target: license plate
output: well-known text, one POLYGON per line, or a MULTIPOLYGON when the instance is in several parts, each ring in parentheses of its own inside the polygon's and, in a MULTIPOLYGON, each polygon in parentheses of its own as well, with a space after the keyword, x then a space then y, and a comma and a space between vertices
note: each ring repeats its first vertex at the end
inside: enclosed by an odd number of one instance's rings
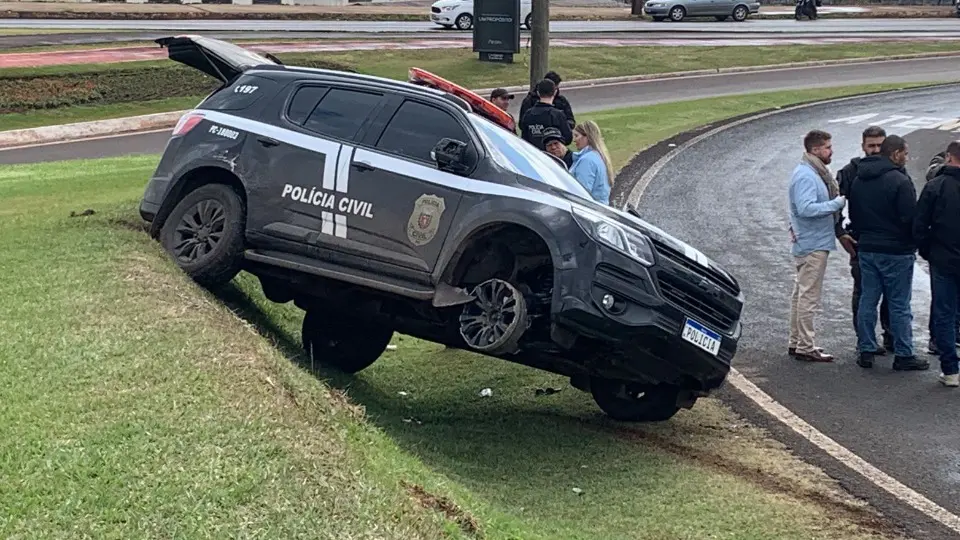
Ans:
POLYGON ((721 343, 721 336, 707 328, 703 325, 691 319, 686 319, 682 333, 682 338, 687 341, 715 356, 718 354, 721 343))

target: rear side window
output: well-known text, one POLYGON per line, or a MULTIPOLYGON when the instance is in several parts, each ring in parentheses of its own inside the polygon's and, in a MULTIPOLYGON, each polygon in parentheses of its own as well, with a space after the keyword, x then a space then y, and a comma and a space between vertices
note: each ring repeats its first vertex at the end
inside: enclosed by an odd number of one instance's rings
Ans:
POLYGON ((287 112, 288 119, 297 124, 303 126, 310 114, 327 92, 330 87, 322 86, 305 86, 298 89, 290 103, 287 112))
MULTIPOLYGON (((317 104, 306 117, 305 121, 301 125, 307 129, 323 135, 349 140, 354 139, 362 125, 382 99, 380 94, 349 89, 333 88, 322 93, 317 104)), ((300 93, 309 90, 316 95, 319 88, 306 87, 298 91, 291 104, 291 109, 295 104, 301 112, 309 107, 309 98, 305 95, 301 98, 300 93)))
POLYGON ((405 101, 391 120, 379 139, 377 147, 385 151, 426 162, 433 163, 431 152, 437 143, 444 137, 455 139, 470 144, 471 140, 465 130, 451 114, 438 108, 413 101, 405 101))
POLYGON ((203 104, 203 108, 224 111, 234 111, 246 109, 253 105, 265 95, 272 97, 279 87, 275 81, 254 75, 246 75, 238 78, 234 83, 209 97, 203 104))

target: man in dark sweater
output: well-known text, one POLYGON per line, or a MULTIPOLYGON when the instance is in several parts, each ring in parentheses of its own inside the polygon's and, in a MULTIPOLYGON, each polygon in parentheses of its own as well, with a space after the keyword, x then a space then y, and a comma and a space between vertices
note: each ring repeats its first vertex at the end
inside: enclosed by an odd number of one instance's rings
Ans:
POLYGON ((858 173, 850 185, 849 212, 851 221, 858 238, 858 254, 862 283, 862 289, 858 313, 858 365, 865 368, 871 367, 878 347, 876 340, 877 307, 882 293, 886 293, 890 312, 890 325, 894 340, 895 359, 892 366, 896 370, 924 370, 929 368, 929 363, 914 356, 911 305, 913 271, 916 258, 916 249, 913 239, 913 224, 916 208, 916 192, 911 179, 904 168, 908 155, 907 144, 902 137, 890 135, 882 142, 879 154, 863 158, 858 165, 858 173))
MULTIPOLYGON (((845 228, 839 220, 836 227, 836 235, 840 243, 850 256, 851 277, 853 278, 853 290, 851 302, 854 329, 858 334, 858 308, 862 289, 859 262, 857 255, 857 240, 858 236, 851 221, 845 228)), ((862 140, 861 147, 865 157, 879 154, 881 146, 886 137, 886 131, 880 126, 869 126, 862 133, 862 140)), ((890 332, 889 309, 886 295, 882 295, 879 318, 882 330, 883 347, 877 350, 876 354, 881 355, 894 350, 892 333, 890 332)), ((857 175, 859 165, 861 157, 853 157, 850 162, 837 172, 837 181, 839 186, 840 194, 849 198, 849 186, 857 175)))
POLYGON ((565 146, 570 144, 573 138, 572 129, 568 124, 563 113, 552 105, 556 92, 556 86, 550 79, 544 79, 538 83, 536 89, 540 100, 535 104, 522 116, 520 121, 521 137, 541 150, 545 150, 543 136, 546 129, 553 127, 560 131, 565 146))
POLYGON ((960 141, 954 141, 948 144, 943 165, 935 176, 926 183, 920 195, 913 227, 913 233, 920 255, 930 263, 932 299, 931 321, 932 337, 939 354, 941 367, 940 382, 949 387, 960 387, 960 379, 956 349, 957 335, 957 321, 960 309, 960 141))
MULTIPOLYGON (((925 181, 929 182, 933 179, 941 174, 945 167, 945 162, 947 158, 947 151, 945 150, 938 153, 931 158, 925 176, 925 181)), ((928 344, 927 353, 939 357, 940 353, 933 337, 935 332, 933 327, 934 321, 933 311, 934 307, 931 303, 931 310, 928 328, 929 337, 928 344)), ((958 337, 960 339, 960 315, 958 315, 957 325, 958 337)), ((956 344, 960 348, 960 342, 956 344)))
MULTIPOLYGON (((556 85, 557 89, 553 102, 553 106, 562 111, 571 130, 575 127, 575 118, 570 104, 566 97, 560 94, 559 88, 562 80, 560 76, 554 71, 550 71, 544 75, 544 79, 550 80, 556 85)), ((532 88, 527 94, 521 104, 519 116, 522 119, 526 112, 541 99, 537 92, 536 88, 532 88)))

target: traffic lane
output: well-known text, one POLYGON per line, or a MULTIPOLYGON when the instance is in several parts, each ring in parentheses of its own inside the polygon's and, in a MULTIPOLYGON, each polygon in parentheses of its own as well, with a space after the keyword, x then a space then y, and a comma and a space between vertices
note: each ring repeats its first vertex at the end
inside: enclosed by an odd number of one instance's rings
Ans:
MULTIPOLYGON (((740 280, 746 297, 743 336, 734 366, 772 397, 820 431, 900 481, 954 513, 960 512, 960 474, 960 431, 953 429, 958 394, 940 386, 936 379, 938 362, 924 354, 930 297, 928 276, 923 263, 916 264, 913 295, 914 341, 918 355, 933 360, 930 372, 892 372, 892 355, 881 359, 871 371, 856 367, 855 339, 851 311, 851 279, 848 258, 838 251, 830 256, 824 288, 823 307, 817 318, 817 343, 838 357, 834 364, 808 364, 791 359, 786 353, 793 275, 786 209, 786 194, 790 174, 802 153, 802 136, 811 129, 825 129, 834 135, 834 172, 860 153, 861 132, 871 121, 885 126, 889 134, 910 134, 915 129, 897 126, 906 119, 883 122, 893 115, 952 118, 960 115, 955 86, 880 97, 864 97, 847 103, 822 105, 771 116, 730 129, 691 145, 660 169, 637 204, 643 218, 684 239, 724 265, 740 280), (861 123, 833 122, 829 120, 873 113, 877 115, 861 123)), ((944 140, 923 143, 919 138, 910 152, 920 155, 933 155, 944 140)))
POLYGON ((768 91, 883 83, 897 83, 960 80, 960 64, 952 57, 913 60, 863 63, 723 74, 600 85, 566 90, 561 83, 561 91, 571 102, 574 112, 591 112, 614 108, 645 105, 692 99, 768 91))
MULTIPOLYGON (((744 93, 745 88, 755 91, 783 90, 815 86, 835 86, 889 82, 940 80, 960 80, 960 66, 951 58, 930 59, 788 69, 773 71, 723 74, 692 78, 678 78, 602 85, 568 89, 561 86, 561 90, 571 102, 575 113, 599 111, 614 108, 647 105, 687 99, 696 99, 744 93)), ((38 161, 108 157, 137 153, 161 152, 166 139, 157 134, 142 135, 128 135, 103 139, 61 143, 28 149, 0 150, 0 163, 26 163, 38 161)), ((525 92, 518 92, 508 111, 519 120, 519 109, 525 92)))
MULTIPOLYGON (((90 19, 76 20, 62 19, 0 19, 0 28, 87 28, 113 30, 121 29, 183 31, 211 30, 230 31, 292 31, 351 32, 400 32, 407 33, 430 32, 448 33, 452 32, 430 22, 392 21, 315 21, 293 20, 116 20, 90 19)), ((781 33, 802 33, 811 31, 810 24, 790 19, 780 20, 750 19, 740 23, 696 21, 664 24, 640 19, 617 21, 550 21, 550 31, 579 33, 592 32, 719 32, 742 33, 768 32, 781 33)), ((871 32, 956 32, 956 20, 924 18, 918 19, 859 18, 855 19, 821 19, 816 22, 816 32, 840 34, 871 32)))
POLYGON ((130 155, 159 153, 163 151, 170 135, 170 129, 158 132, 131 134, 77 141, 73 142, 4 150, 0 150, 0 164, 20 164, 79 159, 92 159, 130 155))
MULTIPOLYGON (((26 47, 103 44, 122 44, 132 42, 152 41, 158 38, 168 36, 170 32, 160 31, 147 32, 132 30, 124 31, 82 32, 68 33, 0 36, 0 51, 10 49, 26 47)), ((224 40, 297 40, 306 39, 322 41, 327 40, 365 39, 378 40, 409 38, 409 32, 386 32, 374 33, 354 32, 216 31, 198 30, 196 34, 224 40)), ((838 39, 837 32, 801 31, 781 34, 761 32, 717 32, 685 33, 682 39, 695 44, 702 41, 708 44, 710 40, 722 40, 732 43, 754 39, 785 41, 801 39, 815 41, 824 41, 830 38, 838 39)), ((599 31, 591 33, 591 37, 624 39, 639 38, 668 42, 677 40, 677 34, 673 32, 613 32, 599 31)), ((952 31, 932 32, 897 32, 897 39, 947 40, 960 38, 960 28, 952 31)), ((447 32, 421 32, 417 39, 471 39, 472 31, 451 31, 447 32)), ((841 38, 845 41, 882 40, 891 38, 890 32, 865 32, 841 38)), ((576 32, 551 31, 551 38, 568 38, 584 35, 576 32)))

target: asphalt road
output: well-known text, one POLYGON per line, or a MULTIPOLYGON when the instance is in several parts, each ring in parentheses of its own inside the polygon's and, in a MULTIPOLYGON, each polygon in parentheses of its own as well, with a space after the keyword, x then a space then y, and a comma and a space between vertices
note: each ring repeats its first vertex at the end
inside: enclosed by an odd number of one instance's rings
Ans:
POLYGON ((835 171, 859 154, 860 132, 872 122, 884 126, 889 133, 905 136, 910 146, 910 173, 922 182, 922 167, 958 133, 928 128, 939 121, 960 116, 960 106, 955 99, 957 86, 847 102, 779 114, 735 127, 686 148, 656 174, 637 205, 643 218, 681 237, 722 263, 740 279, 747 298, 744 333, 735 366, 768 394, 821 431, 876 466, 953 513, 960 513, 960 432, 955 427, 960 394, 942 388, 936 380, 939 363, 925 353, 929 303, 929 279, 924 262, 916 265, 913 294, 914 342, 918 355, 931 360, 931 371, 902 373, 891 371, 892 354, 869 371, 856 366, 855 339, 850 308, 851 281, 847 257, 839 252, 830 257, 825 287, 823 312, 817 318, 817 342, 839 359, 835 364, 807 364, 790 359, 786 352, 792 278, 785 196, 791 172, 801 155, 803 134, 812 129, 825 129, 834 135, 835 158, 832 167, 835 171), (864 116, 839 123, 830 120, 859 115, 864 116))
MULTIPOLYGON (((688 33, 719 32, 741 34, 776 33, 808 33, 812 31, 826 34, 883 33, 894 35, 906 32, 956 34, 960 29, 955 19, 921 19, 858 18, 854 19, 823 19, 812 21, 749 19, 743 23, 698 21, 674 23, 659 23, 643 20, 617 21, 550 21, 551 32, 575 33, 614 32, 651 32, 688 33)), ((229 20, 138 20, 0 19, 0 28, 92 28, 108 30, 225 31, 259 31, 365 33, 391 32, 396 33, 455 33, 428 22, 373 21, 229 20)))
MULTIPOLYGON (((855 366, 854 338, 849 305, 851 283, 847 261, 838 253, 831 259, 824 295, 824 309, 818 320, 818 341, 839 358, 834 365, 807 365, 788 358, 785 349, 792 279, 785 212, 785 192, 790 172, 800 155, 802 134, 817 127, 834 133, 835 169, 859 153, 860 131, 870 123, 882 123, 890 132, 905 135, 911 146, 911 171, 916 179, 923 165, 957 133, 925 127, 960 116, 955 87, 856 100, 840 105, 820 105, 798 112, 788 112, 735 127, 715 137, 702 140, 670 161, 652 180, 638 206, 644 218, 690 242, 735 272, 746 292, 745 333, 735 366, 755 384, 815 427, 882 470, 954 513, 960 513, 960 473, 960 432, 954 428, 958 392, 941 388, 936 381, 936 361, 930 372, 894 373, 889 368, 890 357, 868 372, 855 366)), ((948 59, 783 70, 771 73, 751 73, 604 86, 565 91, 577 112, 643 104, 764 90, 901 80, 960 79, 960 66, 948 59)), ((169 134, 165 132, 126 136, 0 152, 0 164, 161 152, 169 134)), ((921 356, 925 345, 929 288, 924 264, 917 263, 914 291, 914 341, 921 356)), ((863 480, 835 463, 831 472, 855 485, 863 480)), ((926 537, 945 538, 925 525, 926 537)), ((880 498, 887 496, 875 488, 869 488, 880 498)))

